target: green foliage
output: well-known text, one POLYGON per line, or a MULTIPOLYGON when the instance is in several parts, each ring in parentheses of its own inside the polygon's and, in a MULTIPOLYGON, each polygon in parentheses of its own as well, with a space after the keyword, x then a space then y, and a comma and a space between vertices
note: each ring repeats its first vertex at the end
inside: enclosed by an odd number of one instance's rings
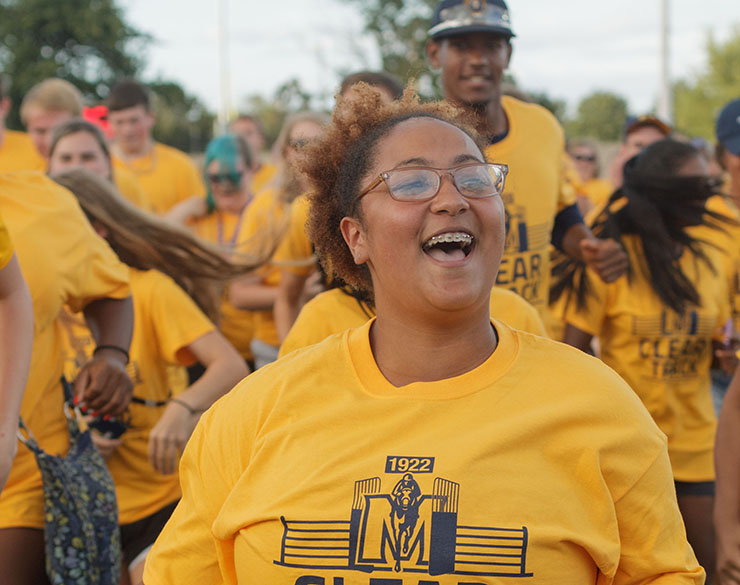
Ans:
POLYGON ((155 139, 186 152, 202 152, 212 137, 215 118, 195 97, 189 95, 176 83, 161 81, 148 84, 154 95, 154 107, 156 118, 153 134, 155 139))
POLYGON ((583 136, 592 137, 602 141, 620 141, 622 129, 627 116, 627 103, 624 98, 613 93, 604 91, 597 91, 582 99, 578 106, 576 117, 566 122, 566 131, 569 136, 583 136))
POLYGON ((719 43, 710 35, 707 41, 708 66, 706 70, 696 75, 691 80, 681 80, 674 85, 674 99, 675 125, 678 130, 692 137, 701 137, 713 142, 715 119, 724 104, 740 95, 740 27, 735 27, 732 35, 725 43, 719 43))
POLYGON ((428 97, 439 97, 440 93, 436 83, 436 76, 429 69, 425 55, 425 46, 429 27, 433 11, 437 4, 437 0, 344 0, 358 6, 365 20, 365 30, 376 38, 381 55, 383 70, 396 76, 404 82, 412 78, 417 80, 420 93, 428 97))
POLYGON ((109 84, 119 77, 134 75, 141 65, 144 46, 149 38, 124 22, 121 12, 113 0, 0 0, 0 70, 13 81, 8 93, 16 106, 7 122, 10 127, 19 127, 18 107, 26 91, 41 80, 51 77, 66 79, 78 87, 87 99, 94 102, 103 97, 109 84))

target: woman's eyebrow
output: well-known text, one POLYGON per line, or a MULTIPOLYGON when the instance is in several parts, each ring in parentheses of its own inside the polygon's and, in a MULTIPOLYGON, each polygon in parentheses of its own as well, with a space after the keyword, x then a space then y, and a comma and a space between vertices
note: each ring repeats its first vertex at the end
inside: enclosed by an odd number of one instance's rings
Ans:
POLYGON ((419 157, 415 157, 400 162, 393 168, 397 168, 412 165, 425 166, 429 166, 429 160, 424 158, 419 157))
POLYGON ((477 157, 473 155, 467 154, 462 154, 455 157, 452 164, 459 164, 472 161, 477 162, 483 162, 477 157))

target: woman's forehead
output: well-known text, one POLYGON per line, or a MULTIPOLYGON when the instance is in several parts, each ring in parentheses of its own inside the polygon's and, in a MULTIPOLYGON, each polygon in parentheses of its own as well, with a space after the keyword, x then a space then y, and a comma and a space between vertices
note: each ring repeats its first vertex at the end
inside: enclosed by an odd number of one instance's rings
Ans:
POLYGON ((387 135, 379 141, 376 152, 379 159, 390 157, 414 158, 419 157, 448 158, 452 159, 461 154, 471 154, 478 157, 482 156, 480 149, 469 135, 454 125, 445 121, 430 117, 422 116, 405 120, 396 125, 387 135))

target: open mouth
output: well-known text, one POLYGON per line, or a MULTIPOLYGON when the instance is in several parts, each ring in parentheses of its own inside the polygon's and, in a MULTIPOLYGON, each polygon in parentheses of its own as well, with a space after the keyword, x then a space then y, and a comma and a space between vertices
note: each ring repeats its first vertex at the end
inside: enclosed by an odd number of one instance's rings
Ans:
POLYGON ((436 260, 446 262, 465 259, 471 252, 474 244, 474 239, 472 235, 464 232, 447 232, 430 237, 422 246, 422 250, 436 260))

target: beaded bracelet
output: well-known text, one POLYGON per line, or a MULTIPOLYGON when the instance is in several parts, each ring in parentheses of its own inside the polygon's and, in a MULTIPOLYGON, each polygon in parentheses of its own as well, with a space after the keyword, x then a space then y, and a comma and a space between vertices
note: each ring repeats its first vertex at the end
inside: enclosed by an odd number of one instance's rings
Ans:
POLYGON ((93 351, 93 356, 100 350, 106 349, 113 350, 117 351, 121 353, 125 356, 125 364, 129 364, 129 354, 127 350, 119 346, 113 345, 102 344, 97 346, 93 351))
POLYGON ((178 404, 188 410, 191 415, 196 415, 202 412, 202 411, 194 408, 188 404, 184 401, 177 398, 171 398, 170 401, 178 404))

